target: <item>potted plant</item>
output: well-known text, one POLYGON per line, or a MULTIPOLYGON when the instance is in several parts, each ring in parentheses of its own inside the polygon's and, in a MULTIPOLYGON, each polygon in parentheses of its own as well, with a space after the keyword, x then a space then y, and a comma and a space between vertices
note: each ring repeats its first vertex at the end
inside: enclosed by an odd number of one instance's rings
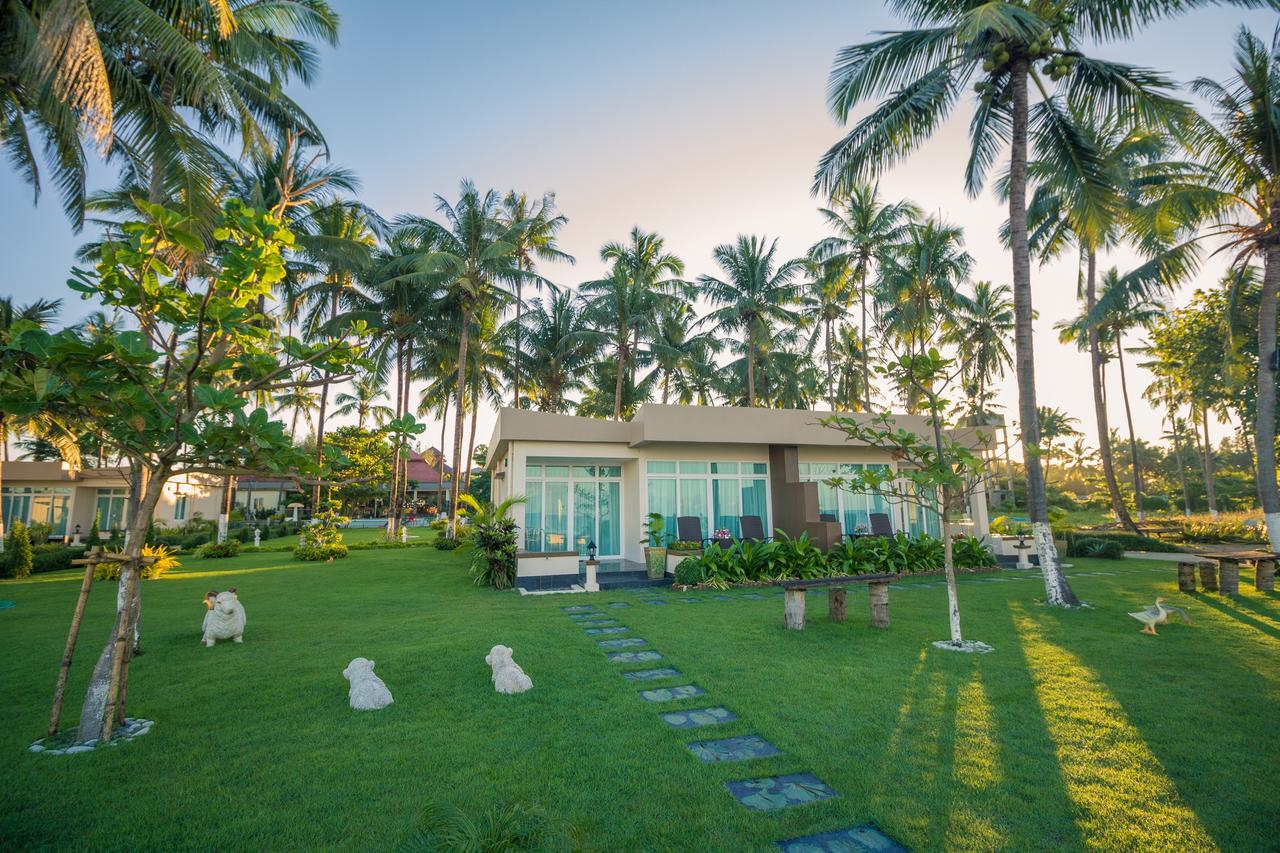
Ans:
POLYGON ((660 578, 664 576, 666 569, 666 563, 667 549, 664 538, 665 528, 665 518, 659 513, 650 513, 645 524, 645 538, 639 543, 646 546, 644 550, 647 574, 649 578, 660 578))

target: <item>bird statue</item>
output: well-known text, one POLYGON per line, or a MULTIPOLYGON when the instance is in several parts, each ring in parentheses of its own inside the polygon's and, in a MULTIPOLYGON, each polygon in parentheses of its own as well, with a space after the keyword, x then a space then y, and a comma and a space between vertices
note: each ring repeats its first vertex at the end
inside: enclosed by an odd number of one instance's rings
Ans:
POLYGON ((1128 613, 1143 624, 1142 633, 1156 635, 1155 625, 1166 624, 1171 613, 1178 613, 1186 624, 1191 624, 1188 614, 1181 608, 1166 604, 1164 597, 1157 597, 1155 604, 1141 611, 1128 613))

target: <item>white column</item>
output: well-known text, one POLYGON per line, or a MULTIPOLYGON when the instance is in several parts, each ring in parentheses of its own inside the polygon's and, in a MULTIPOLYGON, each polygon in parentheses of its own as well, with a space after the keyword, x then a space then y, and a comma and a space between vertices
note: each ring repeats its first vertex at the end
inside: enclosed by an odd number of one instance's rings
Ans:
POLYGON ((984 480, 979 479, 975 484, 969 499, 969 505, 970 517, 974 526, 974 536, 990 544, 989 517, 989 511, 984 480))

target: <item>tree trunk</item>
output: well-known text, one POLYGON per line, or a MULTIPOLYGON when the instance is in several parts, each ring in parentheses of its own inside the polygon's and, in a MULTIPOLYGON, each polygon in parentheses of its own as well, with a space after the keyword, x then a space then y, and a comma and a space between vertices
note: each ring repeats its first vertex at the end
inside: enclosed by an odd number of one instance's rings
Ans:
POLYGON ((1258 486, 1270 547, 1273 552, 1280 551, 1280 485, 1277 481, 1276 444, 1276 374, 1271 368, 1271 360, 1277 344, 1277 300, 1280 289, 1280 247, 1273 243, 1268 246, 1265 256, 1263 284, 1259 307, 1257 396, 1255 434, 1255 445, 1257 458, 1258 486))
POLYGON ((60 722, 64 693, 77 642, 83 616, 98 563, 97 557, 101 552, 100 545, 92 544, 88 551, 82 584, 74 611, 64 652, 55 686, 55 690, 47 736, 52 737, 57 733, 60 722))
POLYGON ((129 536, 124 552, 127 560, 122 563, 117 602, 117 619, 95 666, 87 689, 80 717, 77 741, 83 742, 99 738, 108 715, 116 712, 113 692, 119 689, 118 679, 124 662, 117 663, 119 654, 128 649, 127 641, 122 647, 119 641, 122 636, 126 638, 132 633, 136 619, 136 607, 125 604, 136 605, 138 599, 134 595, 142 550, 149 521, 160 498, 169 472, 163 468, 140 478, 146 480, 138 510, 129 520, 129 536))
MULTIPOLYGON (((384 533, 386 541, 391 542, 395 540, 395 505, 398 493, 400 470, 400 439, 397 437, 393 445, 392 474, 388 492, 387 520, 384 533)), ((393 401, 394 412, 397 419, 402 415, 404 367, 404 339, 398 336, 395 343, 395 393, 393 401)))
POLYGON ((477 427, 478 397, 472 400, 470 418, 468 449, 466 458, 465 481, 465 491, 470 494, 472 461, 474 454, 476 429, 477 427))
MULTIPOLYGON (((613 416, 613 420, 621 420, 623 384, 625 365, 627 354, 627 343, 621 343, 618 348, 617 355, 613 416)), ((624 329, 623 334, 630 335, 624 329)), ((455 479, 457 475, 455 470, 455 479)))
MULTIPOLYGON (((461 460, 465 407, 467 354, 470 334, 471 310, 470 304, 466 304, 463 309, 459 343, 457 375, 455 389, 455 398, 457 405, 455 416, 452 459, 454 472, 450 490, 450 511, 447 536, 456 539, 457 532, 457 501, 460 483, 461 460)), ((615 399, 615 408, 619 405, 615 399)))
POLYGON ((1202 465, 1206 491, 1206 499, 1209 512, 1212 517, 1216 519, 1218 514, 1214 484, 1214 465, 1212 457, 1213 451, 1209 433, 1209 419, 1207 407, 1201 409, 1200 417, 1203 434, 1203 442, 1202 465))
POLYGON ((1015 311, 1016 372, 1019 392, 1019 408, 1028 490, 1029 517, 1045 583, 1047 604, 1051 606, 1077 606, 1079 602, 1062 573, 1048 521, 1047 495, 1039 454, 1039 427, 1035 388, 1033 312, 1026 204, 1028 116, 1028 59, 1020 56, 1014 59, 1010 83, 1013 99, 1009 193, 1009 213, 1015 311))
MULTIPOLYGON (((317 422, 316 439, 316 462, 318 468, 322 463, 326 423, 327 405, 331 381, 331 374, 326 371, 325 380, 322 386, 317 422)), ((333 321, 338 315, 338 291, 335 289, 331 296, 329 318, 333 321)), ((321 487, 318 482, 313 488, 313 512, 318 512, 320 508, 321 487)))
POLYGON ((867 268, 868 262, 862 266, 860 294, 861 298, 861 354, 865 411, 869 413, 871 409, 868 334, 868 314, 866 285, 867 287, 867 268))
POLYGON ((441 435, 438 456, 437 511, 441 512, 445 511, 444 479, 444 471, 445 463, 444 450, 449 407, 449 398, 446 393, 441 412, 441 435))
MULTIPOLYGON (((515 334, 513 361, 513 407, 517 409, 522 408, 520 393, 521 379, 520 367, 523 302, 522 297, 522 278, 518 278, 516 282, 516 301, 515 334)), ((522 256, 518 263, 519 270, 524 271, 524 260, 522 256)))
POLYGON ((1191 507, 1182 452, 1176 411, 1171 410, 1170 416, 1175 455, 1175 461, 1177 466, 1184 506, 1184 517, 1191 517, 1191 507))
POLYGON ((832 320, 828 317, 825 321, 826 343, 825 348, 828 400, 830 409, 834 414, 836 407, 834 385, 832 355, 832 320))
POLYGON ((748 406, 754 408, 756 404, 755 399, 755 329, 753 324, 749 321, 748 326, 748 342, 746 355, 747 363, 748 397, 748 406))
MULTIPOLYGON (((1099 331, 1096 324, 1088 323, 1087 336, 1096 424, 1099 448, 1099 456, 1110 501, 1117 520, 1136 533, 1137 528, 1124 503, 1115 474, 1113 452, 1110 436, 1099 331)), ((1087 260, 1086 285, 1086 316, 1091 315, 1096 305, 1096 252, 1089 250, 1087 260)))
POLYGON ((1122 336, 1117 333, 1117 361, 1120 375, 1123 399, 1130 443, 1130 452, 1132 487, 1134 491, 1135 509, 1139 520, 1145 520, 1145 515, 1142 502, 1142 478, 1129 397, 1127 389, 1127 381, 1122 352, 1123 348, 1122 336))

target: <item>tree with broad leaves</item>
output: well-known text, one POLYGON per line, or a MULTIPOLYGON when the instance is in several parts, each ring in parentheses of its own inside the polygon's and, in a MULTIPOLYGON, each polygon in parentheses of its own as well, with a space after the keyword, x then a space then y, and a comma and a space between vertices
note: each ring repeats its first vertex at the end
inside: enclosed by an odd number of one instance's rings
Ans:
MULTIPOLYGON (((1027 208, 1028 154, 1069 176, 1072 181, 1106 190, 1107 177, 1097 150, 1072 119, 1066 103, 1082 107, 1092 119, 1124 115, 1140 126, 1159 127, 1183 121, 1187 107, 1172 95, 1170 82, 1152 70, 1086 56, 1081 47, 1086 38, 1101 41, 1127 38, 1158 19, 1212 4, 1215 0, 1019 0, 1010 3, 981 0, 890 0, 890 7, 907 17, 916 28, 892 33, 839 50, 828 83, 829 108, 842 124, 866 100, 883 97, 819 162, 813 189, 830 196, 883 173, 930 139, 962 97, 963 88, 973 80, 977 103, 970 125, 971 147, 965 171, 966 189, 976 196, 994 164, 1008 152, 1008 203, 1015 317, 1015 362, 1031 524, 1050 606, 1075 606, 1078 602, 1062 572, 1048 522, 1048 503, 1040 457, 1033 345, 1033 314, 1027 208)), ((1280 8, 1280 0, 1235 0, 1233 6, 1280 8)))
POLYGON ((96 270, 77 270, 68 285, 85 297, 128 318, 134 330, 93 338, 74 327, 52 334, 33 323, 19 323, 0 345, 0 358, 19 367, 0 376, 0 408, 23 419, 41 414, 91 424, 142 477, 140 508, 129 519, 115 625, 91 677, 82 712, 78 740, 108 739, 114 724, 124 717, 130 642, 139 611, 138 582, 141 553, 150 521, 167 482, 175 476, 249 474, 308 480, 325 476, 313 457, 292 445, 282 424, 248 401, 295 386, 298 376, 314 369, 345 377, 361 365, 357 350, 343 338, 314 343, 280 335, 258 312, 259 299, 285 274, 282 253, 293 241, 279 217, 228 201, 208 246, 203 246, 183 215, 140 201, 140 219, 124 224, 122 241, 104 243, 96 270), (176 284, 165 258, 178 246, 208 258, 207 275, 176 284))
POLYGON ((834 478, 827 483, 837 488, 882 494, 894 503, 917 503, 938 514, 944 546, 944 568, 948 592, 950 641, 935 644, 942 648, 988 650, 983 644, 965 643, 961 631, 960 612, 955 578, 951 529, 951 519, 984 485, 987 474, 985 462, 975 450, 986 441, 982 433, 971 430, 955 430, 947 420, 948 401, 944 398, 945 390, 965 372, 935 348, 913 349, 890 361, 884 369, 923 403, 929 430, 927 437, 898 425, 891 414, 885 413, 869 418, 835 414, 820 421, 825 425, 843 432, 851 441, 891 453, 898 462, 896 470, 885 466, 866 465, 858 474, 834 478))

